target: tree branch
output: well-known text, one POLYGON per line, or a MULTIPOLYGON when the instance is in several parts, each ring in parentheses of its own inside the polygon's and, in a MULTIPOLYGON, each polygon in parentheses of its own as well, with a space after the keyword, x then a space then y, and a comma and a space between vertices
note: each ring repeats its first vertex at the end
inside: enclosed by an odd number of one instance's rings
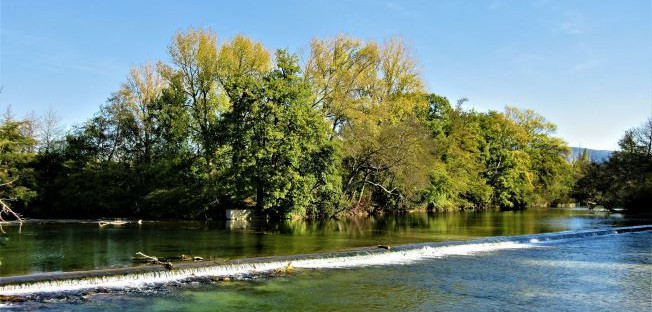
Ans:
POLYGON ((14 216, 18 222, 22 223, 22 218, 17 214, 1 199, 0 200, 0 221, 6 221, 2 218, 2 214, 5 214, 14 216))
POLYGON ((386 189, 385 187, 380 184, 370 181, 364 181, 367 183, 376 186, 380 188, 387 193, 391 195, 395 195, 394 191, 395 192, 397 188, 394 188, 391 190, 386 189))

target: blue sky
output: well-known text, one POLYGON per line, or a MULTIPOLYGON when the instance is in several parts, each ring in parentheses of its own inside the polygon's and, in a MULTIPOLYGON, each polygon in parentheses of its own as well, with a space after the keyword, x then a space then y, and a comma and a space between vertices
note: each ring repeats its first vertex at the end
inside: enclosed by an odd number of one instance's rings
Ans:
POLYGON ((558 134, 571 145, 602 149, 614 149, 624 130, 641 124, 652 112, 652 9, 650 0, 594 0, 434 1, 65 1, 0 0, 0 101, 0 110, 10 106, 19 116, 31 110, 39 113, 53 107, 68 125, 79 123, 90 117, 126 77, 129 67, 154 60, 167 60, 167 48, 173 33, 191 26, 210 28, 222 39, 229 39, 239 32, 261 41, 269 48, 287 48, 296 52, 306 51, 311 37, 336 36, 340 32, 364 39, 382 40, 391 36, 401 36, 410 44, 419 61, 429 90, 452 99, 468 97, 467 107, 479 110, 502 110, 505 104, 534 109, 559 126, 558 134))

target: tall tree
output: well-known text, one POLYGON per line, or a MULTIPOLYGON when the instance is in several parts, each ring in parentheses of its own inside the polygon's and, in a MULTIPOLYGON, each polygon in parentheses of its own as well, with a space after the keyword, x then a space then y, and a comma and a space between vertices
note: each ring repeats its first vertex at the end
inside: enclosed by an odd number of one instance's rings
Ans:
POLYGON ((301 78, 297 57, 290 55, 286 50, 278 50, 276 54, 276 68, 264 77, 262 100, 254 102, 248 114, 253 118, 252 128, 251 157, 254 161, 253 176, 252 180, 256 189, 256 206, 260 209, 273 211, 277 215, 283 217, 292 217, 317 216, 327 214, 326 209, 332 210, 337 203, 339 183, 335 163, 333 144, 329 139, 329 129, 319 113, 312 109, 312 96, 309 85, 301 78), (321 211, 316 211, 316 207, 321 207, 321 211))
POLYGON ((423 92, 423 85, 416 62, 403 42, 394 38, 380 45, 372 41, 364 42, 341 35, 332 40, 313 40, 310 54, 306 66, 306 78, 312 84, 315 97, 313 105, 323 113, 335 134, 333 139, 342 145, 344 190, 348 200, 362 209, 379 209, 379 207, 363 207, 368 203, 375 202, 382 206, 405 209, 410 202, 417 200, 417 190, 427 184, 431 149, 429 135, 419 119, 418 112, 428 105, 423 92))
MULTIPOLYGON (((219 69, 217 78, 221 85, 228 100, 228 109, 224 115, 224 122, 221 131, 224 135, 225 150, 224 155, 228 157, 229 167, 224 178, 228 187, 225 192, 230 194, 236 202, 241 203, 247 201, 251 202, 256 183, 255 179, 256 163, 252 149, 252 143, 260 133, 255 133, 256 114, 251 114, 260 107, 263 94, 263 78, 269 71, 271 66, 269 53, 260 42, 254 42, 250 39, 239 34, 231 41, 221 46, 218 59, 219 69)), ((263 201, 258 199, 259 209, 263 201)))
POLYGON ((29 162, 33 159, 34 155, 33 151, 37 141, 32 137, 26 135, 25 127, 29 127, 28 122, 7 119, 0 123, 0 221, 3 217, 3 214, 8 214, 12 217, 17 216, 9 206, 11 204, 15 204, 24 207, 28 200, 34 197, 37 194, 27 186, 31 184, 29 180, 32 178, 32 168, 29 167, 29 162))
POLYGON ((544 117, 531 110, 520 110, 514 107, 507 106, 505 114, 508 118, 526 131, 527 135, 527 141, 525 149, 530 158, 530 170, 533 174, 533 196, 532 203, 542 205, 546 205, 558 203, 563 201, 568 202, 569 198, 567 196, 572 185, 571 166, 568 160, 570 156, 570 149, 562 139, 553 136, 556 130, 556 126, 552 123, 547 121, 544 117))
POLYGON ((531 165, 531 158, 527 151, 528 135, 527 130, 519 126, 503 114, 496 112, 489 112, 481 121, 485 142, 483 148, 483 155, 485 167, 484 175, 488 183, 493 189, 491 200, 492 205, 503 208, 524 208, 530 200, 534 188, 533 183, 534 175, 529 169, 531 165))
POLYGON ((430 209, 439 210, 482 209, 490 207, 489 201, 492 190, 487 184, 483 174, 485 166, 482 157, 482 147, 485 143, 480 122, 480 115, 475 112, 466 112, 461 108, 462 101, 453 109, 446 98, 433 94, 429 96, 430 106, 426 119, 427 123, 433 134, 435 145, 435 153, 436 161, 432 170, 431 183, 425 193, 426 201, 430 209))
POLYGON ((39 146, 39 152, 47 154, 57 147, 63 140, 64 134, 64 128, 61 122, 61 117, 51 108, 42 114, 39 120, 39 132, 38 136, 39 146))
POLYGON ((321 110, 329 121, 334 132, 339 132, 341 126, 347 122, 356 109, 364 104, 375 90, 378 78, 378 69, 380 61, 380 53, 378 45, 373 40, 366 43, 343 35, 339 35, 333 39, 313 39, 310 46, 310 54, 305 66, 305 77, 309 81, 315 95, 313 102, 314 107, 321 110))
POLYGON ((193 131, 193 142, 197 143, 197 148, 203 155, 207 162, 211 162, 216 148, 215 135, 217 125, 221 116, 224 112, 224 100, 219 93, 219 86, 215 79, 218 74, 218 57, 217 36, 209 30, 195 29, 190 28, 185 32, 178 32, 168 50, 172 60, 172 67, 166 69, 163 65, 161 71, 170 84, 185 93, 187 100, 186 104, 190 111, 191 120, 190 127, 193 131))

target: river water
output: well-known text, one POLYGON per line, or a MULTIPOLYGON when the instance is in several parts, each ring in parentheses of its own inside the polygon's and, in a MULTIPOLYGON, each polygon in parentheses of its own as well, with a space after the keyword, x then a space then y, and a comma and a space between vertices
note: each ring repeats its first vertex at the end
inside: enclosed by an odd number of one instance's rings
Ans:
POLYGON ((11 310, 33 309, 94 311, 98 310, 195 311, 238 310, 285 311, 294 310, 333 311, 399 311, 538 310, 561 311, 643 311, 652 309, 652 235, 650 231, 555 240, 547 243, 519 244, 494 237, 629 226, 652 223, 649 217, 594 213, 581 209, 534 209, 518 212, 412 214, 345 221, 309 222, 198 223, 192 222, 148 222, 101 228, 94 223, 64 222, 34 222, 23 225, 20 235, 16 226, 4 226, 5 233, 0 242, 0 277, 47 272, 132 266, 131 257, 137 251, 159 256, 188 254, 216 260, 335 251, 365 246, 469 240, 484 242, 463 250, 445 243, 424 255, 421 249, 399 255, 416 261, 398 261, 385 255, 364 265, 340 265, 295 262, 295 270, 274 275, 245 276, 218 282, 195 281, 121 292, 101 289, 79 293, 50 294, 25 303, 4 305, 11 310))

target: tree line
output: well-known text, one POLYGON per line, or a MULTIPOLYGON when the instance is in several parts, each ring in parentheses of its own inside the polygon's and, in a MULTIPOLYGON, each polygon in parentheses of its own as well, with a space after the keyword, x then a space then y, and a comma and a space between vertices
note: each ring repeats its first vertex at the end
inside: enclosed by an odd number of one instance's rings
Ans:
POLYGON ((53 121, 37 123, 34 119, 18 120, 6 116, 0 126, 0 183, 12 182, 0 187, 0 196, 23 214, 34 217, 61 217, 220 218, 226 208, 249 207, 273 218, 324 218, 356 214, 413 210, 516 209, 534 205, 551 205, 570 202, 571 191, 578 174, 566 143, 554 135, 556 126, 534 111, 507 107, 504 112, 479 112, 463 109, 464 99, 452 105, 447 98, 426 91, 416 60, 401 39, 391 39, 384 42, 364 41, 342 35, 327 39, 313 39, 304 61, 283 49, 271 52, 261 43, 242 35, 221 43, 210 30, 192 29, 176 33, 169 47, 169 59, 132 68, 127 79, 92 118, 60 136, 53 121), (39 123, 41 130, 37 136, 32 129, 39 123))
POLYGON ((620 207, 638 211, 649 211, 650 203, 652 203, 652 118, 650 118, 642 125, 626 131, 624 135, 619 142, 619 150, 612 153, 608 160, 601 163, 591 162, 585 150, 576 163, 577 171, 575 178, 576 182, 572 191, 572 196, 581 202, 589 206, 620 207))

